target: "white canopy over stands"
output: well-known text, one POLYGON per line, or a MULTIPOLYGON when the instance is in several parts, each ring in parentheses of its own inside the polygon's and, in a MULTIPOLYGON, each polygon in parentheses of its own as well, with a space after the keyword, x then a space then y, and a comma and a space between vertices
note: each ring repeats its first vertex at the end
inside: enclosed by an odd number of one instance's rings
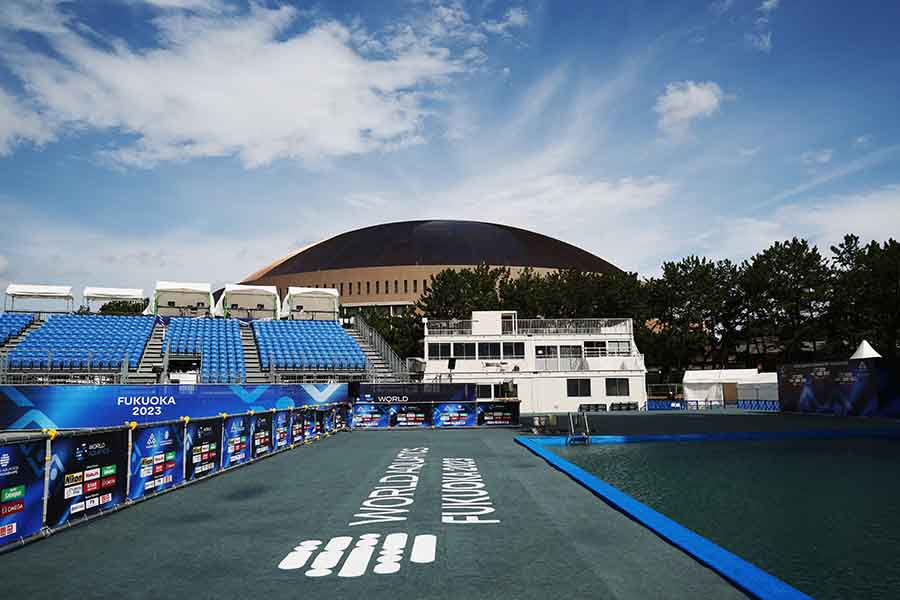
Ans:
MULTIPOLYGON (((74 298, 71 286, 38 285, 18 284, 9 284, 6 290, 6 297, 11 300, 10 310, 15 310, 15 299, 25 299, 58 300, 65 301, 68 309, 71 309, 74 298)), ((6 299, 4 301, 4 309, 6 309, 6 299)))
POLYGON ((854 354, 850 358, 850 360, 862 360, 879 358, 883 357, 865 340, 863 340, 858 347, 854 354))
POLYGON ((212 306, 211 283, 197 283, 158 281, 152 298, 144 314, 155 314, 173 316, 187 315, 192 316, 202 316, 207 314, 212 306))
POLYGON ((265 317, 276 318, 279 314, 279 299, 276 287, 238 284, 227 284, 216 305, 213 312, 214 316, 247 317, 265 317))
POLYGON ((85 301, 96 300, 129 300, 140 301, 144 299, 144 290, 132 288, 113 288, 91 287, 85 287, 83 291, 83 296, 85 301))
POLYGON ((337 320, 339 313, 339 293, 336 289, 326 288, 289 287, 286 295, 283 300, 280 314, 280 318, 320 320, 337 320))

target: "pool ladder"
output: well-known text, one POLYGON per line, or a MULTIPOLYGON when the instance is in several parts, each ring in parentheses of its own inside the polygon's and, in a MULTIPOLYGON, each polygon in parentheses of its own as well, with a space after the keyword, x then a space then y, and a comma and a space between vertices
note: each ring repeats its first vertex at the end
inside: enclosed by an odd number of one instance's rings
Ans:
POLYGON ((569 413, 569 432, 566 438, 566 445, 591 445, 591 439, 587 414, 582 411, 577 413, 569 413), (579 430, 582 421, 583 419, 583 429, 579 430))

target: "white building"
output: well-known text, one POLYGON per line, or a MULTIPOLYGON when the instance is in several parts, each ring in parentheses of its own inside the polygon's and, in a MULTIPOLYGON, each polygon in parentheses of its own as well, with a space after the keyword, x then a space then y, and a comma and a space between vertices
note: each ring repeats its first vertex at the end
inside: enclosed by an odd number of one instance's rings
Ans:
POLYGON ((609 410, 614 403, 635 403, 642 407, 646 401, 645 370, 644 359, 634 344, 632 319, 518 319, 515 311, 472 312, 472 319, 447 321, 425 320, 425 369, 423 381, 427 383, 476 383, 478 400, 515 398, 521 401, 521 413, 576 412, 583 405, 604 405, 609 410))

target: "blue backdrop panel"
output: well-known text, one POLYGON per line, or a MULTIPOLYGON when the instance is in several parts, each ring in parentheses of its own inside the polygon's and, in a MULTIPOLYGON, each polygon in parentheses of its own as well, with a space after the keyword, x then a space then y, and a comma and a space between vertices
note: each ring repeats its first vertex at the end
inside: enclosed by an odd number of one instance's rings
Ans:
POLYGON ((433 405, 433 411, 432 422, 435 427, 455 427, 459 426, 470 427, 477 425, 477 418, 476 405, 473 403, 441 403, 433 405))
POLYGON ((519 424, 519 413, 520 405, 515 402, 479 402, 477 405, 477 422, 479 426, 514 426, 519 424))
POLYGON ((362 403, 358 403, 353 406, 352 426, 356 428, 366 429, 370 428, 374 429, 383 428, 387 428, 389 424, 387 409, 388 405, 362 403))
POLYGON ((127 430, 120 430, 59 438, 53 441, 51 447, 52 453, 46 523, 50 528, 62 525, 68 520, 74 520, 89 516, 102 510, 108 510, 125 500, 127 460, 127 430))
POLYGON ((368 384, 362 383, 360 387, 359 402, 366 403, 431 403, 446 402, 450 403, 467 402, 474 402, 476 398, 476 388, 474 384, 368 384))
POLYGON ((896 417, 900 416, 900 365, 883 359, 807 365, 786 365, 779 369, 779 398, 782 410, 787 411, 822 413, 839 415, 896 417))
POLYGON ((305 415, 307 411, 304 409, 294 409, 291 414, 291 444, 299 444, 304 442, 305 430, 306 425, 305 420, 305 415))
POLYGON ((270 412, 253 415, 252 420, 253 441, 252 444, 252 458, 257 458, 271 453, 272 447, 272 436, 274 420, 274 415, 270 412))
POLYGON ((28 442, 0 445, 0 546, 28 537, 38 532, 42 526, 43 511, 44 459, 46 452, 46 440, 33 440, 28 442))
POLYGON ((241 464, 250 460, 251 456, 252 418, 248 414, 238 416, 232 416, 225 419, 223 430, 225 439, 223 445, 223 468, 227 468, 241 464))
POLYGON ((325 415, 324 425, 325 431, 329 433, 334 431, 334 410, 328 410, 325 415))
POLYGON ((390 426, 400 428, 407 428, 428 427, 431 423, 431 405, 427 404, 413 404, 402 403, 398 404, 391 404, 388 408, 388 415, 390 426))
POLYGON ((132 447, 130 463, 130 482, 128 496, 133 500, 177 486, 183 481, 184 467, 184 422, 177 422, 166 424, 136 428, 132 433, 132 447))
POLYGON ((309 440, 315 438, 319 433, 319 427, 318 423, 319 415, 318 411, 312 410, 307 410, 305 413, 305 440, 309 440))
POLYGON ((192 420, 187 424, 185 440, 186 450, 186 480, 191 480, 209 475, 218 471, 220 467, 222 454, 221 447, 223 418, 214 418, 203 420, 192 420))
POLYGON ((288 410, 275 412, 273 420, 272 438, 275 450, 278 451, 286 448, 292 443, 291 436, 292 431, 291 426, 291 418, 292 412, 288 410))
POLYGON ((0 429, 37 429, 50 428, 63 429, 116 426, 131 421, 147 423, 174 420, 184 416, 195 418, 207 417, 224 412, 233 414, 246 412, 346 402, 348 398, 348 385, 340 383, 327 384, 263 385, 152 385, 148 386, 128 385, 91 386, 87 385, 29 386, 0 386, 0 429))

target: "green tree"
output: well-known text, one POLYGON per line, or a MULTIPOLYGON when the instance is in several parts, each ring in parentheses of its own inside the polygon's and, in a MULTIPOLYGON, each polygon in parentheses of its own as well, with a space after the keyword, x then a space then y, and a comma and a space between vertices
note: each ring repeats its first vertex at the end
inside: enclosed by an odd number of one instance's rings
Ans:
POLYGON ((122 300, 115 300, 107 302, 100 307, 99 314, 110 315, 140 315, 149 303, 149 299, 145 298, 138 301, 122 300))
POLYGON ((509 276, 509 270, 501 268, 491 268, 484 264, 472 269, 447 269, 432 277, 431 284, 416 304, 416 308, 426 317, 438 319, 470 319, 472 311, 487 310, 498 310, 500 306, 498 290, 501 280, 509 276))

